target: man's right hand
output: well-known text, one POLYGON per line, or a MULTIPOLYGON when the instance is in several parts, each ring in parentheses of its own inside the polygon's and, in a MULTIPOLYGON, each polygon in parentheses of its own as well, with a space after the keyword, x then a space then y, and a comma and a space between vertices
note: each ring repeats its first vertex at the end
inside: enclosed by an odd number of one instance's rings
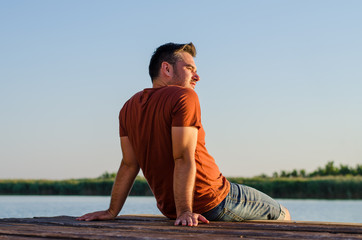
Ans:
POLYGON ((174 224, 174 225, 193 226, 197 226, 199 222, 206 223, 208 224, 209 222, 205 217, 200 214, 189 212, 185 212, 178 216, 177 218, 174 224))
POLYGON ((107 210, 104 211, 100 211, 89 213, 77 218, 76 220, 81 221, 85 221, 102 220, 112 220, 116 217, 107 210))

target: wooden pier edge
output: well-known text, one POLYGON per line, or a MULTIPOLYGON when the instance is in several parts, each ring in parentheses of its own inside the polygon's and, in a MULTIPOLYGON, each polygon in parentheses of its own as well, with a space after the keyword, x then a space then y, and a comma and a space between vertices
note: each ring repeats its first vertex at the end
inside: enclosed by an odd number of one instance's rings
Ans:
POLYGON ((108 221, 93 221, 89 222, 77 221, 75 217, 68 216, 46 217, 22 218, 8 218, 0 219, 0 239, 192 239, 238 239, 242 238, 249 239, 362 239, 362 224, 358 223, 311 222, 307 221, 262 221, 258 220, 239 222, 210 222, 210 224, 200 224, 196 227, 174 226, 174 221, 159 215, 121 215, 114 220, 108 221))

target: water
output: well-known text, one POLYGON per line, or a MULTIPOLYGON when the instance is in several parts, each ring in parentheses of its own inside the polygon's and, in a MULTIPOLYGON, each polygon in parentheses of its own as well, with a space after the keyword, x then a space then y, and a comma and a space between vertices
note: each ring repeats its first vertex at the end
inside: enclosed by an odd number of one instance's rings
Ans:
POLYGON ((316 221, 339 222, 362 223, 362 200, 290 200, 278 199, 279 203, 288 208, 291 214, 293 220, 304 221, 316 221))
MULTIPOLYGON (((64 215, 73 216, 79 216, 89 212, 107 209, 109 205, 110 198, 98 196, 8 196, 0 196, 0 218, 30 218, 35 216, 40 217, 47 217, 64 215)), ((347 222, 362 223, 362 200, 293 200, 279 199, 279 202, 290 210, 293 220, 302 221, 317 221, 340 222, 347 222)), ((129 197, 126 202, 120 214, 161 214, 157 208, 155 199, 152 197, 129 197)))
MULTIPOLYGON (((96 196, 0 196, 0 218, 27 218, 36 216, 41 217, 66 215, 69 216, 80 216, 86 213, 96 211, 108 209, 110 200, 110 197, 96 196)), ((155 199, 152 197, 129 197, 126 202, 122 210, 121 214, 161 214, 157 208, 155 199)))

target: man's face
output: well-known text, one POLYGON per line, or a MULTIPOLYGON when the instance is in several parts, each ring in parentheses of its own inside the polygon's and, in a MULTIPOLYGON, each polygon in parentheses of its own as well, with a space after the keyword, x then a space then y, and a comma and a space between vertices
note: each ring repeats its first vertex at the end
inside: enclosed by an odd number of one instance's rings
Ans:
POLYGON ((174 67, 174 74, 172 79, 169 84, 170 85, 176 85, 188 88, 194 89, 196 85, 196 82, 200 80, 200 78, 198 74, 197 73, 197 69, 193 58, 189 53, 185 52, 183 52, 179 53, 181 59, 177 61, 174 67))

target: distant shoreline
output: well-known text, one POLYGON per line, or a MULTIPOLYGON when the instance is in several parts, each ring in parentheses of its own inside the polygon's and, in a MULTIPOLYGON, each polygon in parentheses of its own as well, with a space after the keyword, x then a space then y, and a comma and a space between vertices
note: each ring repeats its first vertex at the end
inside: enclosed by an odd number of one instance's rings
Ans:
MULTIPOLYGON (((228 181, 244 184, 257 189, 275 198, 298 199, 362 199, 362 176, 327 176, 323 177, 302 178, 298 177, 294 178, 281 178, 263 177, 243 178, 229 177, 228 181)), ((96 196, 110 196, 114 178, 103 179, 97 178, 95 179, 80 179, 58 180, 0 180, 0 195, 73 195, 96 196)), ((146 180, 142 177, 137 177, 130 194, 132 196, 153 196, 152 192, 149 187, 146 180)))

